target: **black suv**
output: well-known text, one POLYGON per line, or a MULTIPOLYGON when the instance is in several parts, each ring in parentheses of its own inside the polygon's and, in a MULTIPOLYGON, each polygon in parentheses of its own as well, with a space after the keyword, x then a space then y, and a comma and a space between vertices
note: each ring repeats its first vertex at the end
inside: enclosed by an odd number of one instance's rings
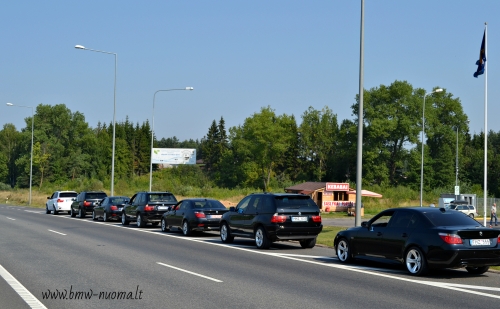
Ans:
POLYGON ((106 192, 98 191, 84 191, 79 193, 77 197, 72 200, 73 201, 71 205, 70 213, 71 217, 75 217, 78 212, 78 218, 85 218, 86 214, 92 212, 96 204, 107 196, 106 192))
POLYGON ((123 207, 122 214, 122 225, 128 225, 132 221, 136 221, 137 227, 144 227, 148 222, 155 226, 159 224, 164 213, 170 209, 170 207, 176 204, 177 200, 173 194, 169 192, 138 192, 131 198, 130 202, 123 207))
POLYGON ((286 240, 299 240, 300 244, 303 248, 313 248, 316 243, 316 237, 322 230, 322 223, 319 208, 312 199, 308 195, 280 193, 261 193, 248 195, 240 201, 236 207, 230 207, 230 210, 222 216, 220 224, 220 235, 222 242, 229 243, 233 241, 235 236, 250 238, 254 238, 257 248, 261 249, 265 249, 269 248, 272 242, 286 240))

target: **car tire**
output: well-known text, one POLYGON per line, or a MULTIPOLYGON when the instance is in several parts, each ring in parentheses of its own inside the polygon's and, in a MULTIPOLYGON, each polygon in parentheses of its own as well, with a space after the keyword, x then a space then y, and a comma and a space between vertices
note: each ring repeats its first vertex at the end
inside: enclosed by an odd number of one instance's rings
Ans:
POLYGON ((55 206, 53 206, 52 214, 55 215, 59 214, 58 213, 58 211, 57 211, 55 206))
POLYGON ((96 221, 97 220, 99 219, 96 217, 95 211, 92 211, 92 220, 96 221))
POLYGON ((311 238, 313 239, 309 239, 301 240, 299 241, 302 248, 309 249, 314 247, 316 243, 316 238, 311 238))
POLYGON ((470 213, 472 214, 469 214, 469 217, 473 219, 474 219, 474 214, 470 213))
POLYGON ((232 236, 229 228, 227 224, 227 223, 224 222, 221 226, 220 229, 220 237, 222 242, 225 243, 232 243, 234 239, 234 236, 232 236))
POLYGON ((85 218, 86 214, 84 212, 81 208, 79 208, 78 215, 79 218, 85 218))
POLYGON ((182 224, 182 232, 184 236, 190 236, 191 234, 191 227, 190 229, 189 224, 187 220, 184 220, 182 224))
POLYGON ((167 223, 163 217, 161 220, 161 231, 164 232, 168 232, 170 230, 167 224, 167 223))
POLYGON ((427 262, 423 253, 418 247, 412 247, 406 252, 405 259, 405 264, 408 271, 411 275, 420 276, 426 273, 427 271, 427 262))
POLYGON ((122 219, 121 219, 123 227, 124 226, 129 225, 130 221, 127 218, 125 213, 123 211, 122 215, 122 219))
POLYGON ((70 210, 70 216, 72 217, 76 217, 76 213, 74 211, 72 207, 70 210))
POLYGON ((258 249, 267 249, 269 248, 271 243, 268 238, 264 229, 261 225, 260 227, 257 228, 254 235, 255 239, 255 243, 258 249))
POLYGON ((108 222, 110 220, 106 211, 104 211, 103 216, 103 220, 104 222, 108 222))
POLYGON ((479 275, 484 273, 488 271, 489 270, 489 266, 483 266, 481 267, 466 267, 466 270, 471 274, 479 275))
POLYGON ((46 204, 46 214, 50 214, 51 212, 46 204))
POLYGON ((137 217, 136 224, 138 228, 142 228, 145 227, 146 223, 143 218, 142 214, 139 213, 138 215, 137 213, 137 217))
POLYGON ((345 238, 341 238, 337 244, 335 248, 338 260, 343 263, 348 263, 352 261, 352 258, 349 241, 345 238))

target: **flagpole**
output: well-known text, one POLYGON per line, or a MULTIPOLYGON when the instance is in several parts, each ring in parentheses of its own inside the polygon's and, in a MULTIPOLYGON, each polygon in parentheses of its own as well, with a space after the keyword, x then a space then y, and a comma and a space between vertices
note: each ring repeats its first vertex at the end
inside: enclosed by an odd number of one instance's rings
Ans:
MULTIPOLYGON (((488 60, 487 62, 487 58, 484 64, 485 83, 484 90, 485 88, 484 101, 484 120, 485 124, 484 135, 485 133, 484 140, 484 220, 483 225, 486 226, 487 200, 487 139, 488 132, 487 129, 487 76, 488 72, 487 67, 488 60)), ((488 55, 487 50, 487 24, 485 21, 485 28, 484 32, 485 40, 485 47, 484 45, 485 50, 484 54, 487 56, 488 55)))

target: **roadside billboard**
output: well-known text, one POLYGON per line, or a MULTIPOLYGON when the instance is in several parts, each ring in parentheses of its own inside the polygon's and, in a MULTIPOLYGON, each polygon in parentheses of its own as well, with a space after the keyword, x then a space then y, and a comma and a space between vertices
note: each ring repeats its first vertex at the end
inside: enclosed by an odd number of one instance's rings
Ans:
POLYGON ((169 164, 173 165, 188 164, 196 164, 196 149, 174 148, 153 148, 152 155, 152 164, 169 164))

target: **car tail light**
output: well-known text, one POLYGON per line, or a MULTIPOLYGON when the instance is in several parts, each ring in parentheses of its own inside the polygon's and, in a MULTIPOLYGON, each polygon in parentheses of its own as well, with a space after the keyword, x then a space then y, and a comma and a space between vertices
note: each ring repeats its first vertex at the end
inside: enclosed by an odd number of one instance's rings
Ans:
POLYGON ((153 211, 155 210, 155 206, 145 205, 144 210, 145 211, 153 211))
POLYGON ((500 233, 497 238, 497 245, 500 245, 500 233))
POLYGON ((198 218, 206 218, 205 214, 202 212, 194 212, 195 217, 198 218))
POLYGON ((287 217, 287 216, 282 215, 274 214, 272 218, 271 219, 271 223, 284 223, 286 221, 287 217))
POLYGON ((85 201, 83 203, 84 206, 91 206, 91 202, 85 201))
POLYGON ((57 202, 60 203, 64 202, 64 200, 60 199, 58 199, 57 202))
POLYGON ((110 207, 111 210, 116 210, 114 211, 118 210, 118 207, 113 205, 111 206, 110 207))
POLYGON ((321 223, 322 220, 320 215, 316 215, 318 216, 311 216, 312 221, 317 223, 321 223))
POLYGON ((461 237, 455 234, 451 234, 439 233, 439 235, 443 241, 444 241, 448 244, 461 244, 463 243, 461 237))

